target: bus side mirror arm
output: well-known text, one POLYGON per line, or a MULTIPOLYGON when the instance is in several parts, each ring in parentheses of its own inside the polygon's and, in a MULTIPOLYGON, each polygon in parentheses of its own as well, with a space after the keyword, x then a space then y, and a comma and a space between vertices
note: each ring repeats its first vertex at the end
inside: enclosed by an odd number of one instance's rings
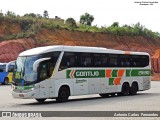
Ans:
POLYGON ((50 58, 43 58, 36 60, 33 64, 33 71, 36 72, 37 72, 37 68, 38 68, 40 63, 47 60, 52 59, 50 58))

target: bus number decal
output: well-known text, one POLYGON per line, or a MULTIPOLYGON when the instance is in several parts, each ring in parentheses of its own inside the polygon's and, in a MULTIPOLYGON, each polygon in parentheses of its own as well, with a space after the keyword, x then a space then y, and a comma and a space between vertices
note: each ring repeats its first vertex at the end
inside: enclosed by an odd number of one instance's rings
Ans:
POLYGON ((151 74, 151 73, 150 69, 140 69, 142 70, 138 69, 137 70, 135 69, 133 70, 126 70, 126 77, 137 76, 150 76, 151 74))

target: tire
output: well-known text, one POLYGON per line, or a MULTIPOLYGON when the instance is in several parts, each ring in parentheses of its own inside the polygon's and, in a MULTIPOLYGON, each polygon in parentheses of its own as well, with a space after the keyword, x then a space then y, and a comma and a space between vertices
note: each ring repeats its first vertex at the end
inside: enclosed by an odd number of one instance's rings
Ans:
POLYGON ((61 87, 59 91, 58 96, 56 99, 57 102, 67 102, 70 94, 68 88, 66 87, 61 87))
POLYGON ((41 99, 35 99, 39 102, 42 103, 47 99, 43 98, 41 99))
POLYGON ((106 94, 99 94, 100 96, 104 98, 109 97, 109 94, 105 93, 106 94))
POLYGON ((127 96, 129 94, 130 88, 128 83, 123 83, 122 88, 122 90, 120 94, 123 96, 127 96))
POLYGON ((5 85, 8 85, 9 81, 10 80, 6 77, 5 79, 4 77, 4 83, 1 84, 5 85))
POLYGON ((132 85, 130 89, 130 93, 129 91, 130 95, 136 95, 138 90, 138 86, 137 83, 132 83, 132 85))

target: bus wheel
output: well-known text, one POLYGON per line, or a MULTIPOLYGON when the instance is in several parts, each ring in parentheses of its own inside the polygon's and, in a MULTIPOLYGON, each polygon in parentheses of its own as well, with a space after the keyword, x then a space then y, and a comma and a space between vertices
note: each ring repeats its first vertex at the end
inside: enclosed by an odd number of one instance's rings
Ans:
POLYGON ((109 97, 109 94, 105 93, 106 94, 99 94, 101 97, 106 98, 104 97, 109 97))
POLYGON ((133 82, 135 83, 132 83, 132 85, 130 89, 130 93, 129 91, 130 95, 136 95, 138 90, 138 86, 137 83, 133 82))
POLYGON ((122 86, 122 90, 120 94, 124 96, 127 96, 129 93, 130 87, 129 89, 129 84, 128 83, 124 83, 122 86))
POLYGON ((39 102, 42 103, 47 99, 44 98, 42 99, 35 99, 39 102))
POLYGON ((5 80, 4 81, 3 85, 8 85, 9 81, 7 77, 3 79, 5 80))
POLYGON ((69 91, 67 87, 61 87, 59 91, 58 96, 56 99, 57 102, 64 102, 68 101, 69 95, 69 91))

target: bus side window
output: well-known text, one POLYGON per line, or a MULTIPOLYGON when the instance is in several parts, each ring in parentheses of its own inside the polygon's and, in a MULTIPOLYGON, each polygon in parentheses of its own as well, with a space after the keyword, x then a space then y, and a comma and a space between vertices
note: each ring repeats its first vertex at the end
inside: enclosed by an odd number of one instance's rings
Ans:
POLYGON ((5 72, 5 69, 6 65, 0 65, 0 72, 5 72))
POLYGON ((39 72, 40 76, 39 74, 40 77, 40 80, 43 80, 47 78, 47 64, 46 64, 42 62, 40 66, 40 71, 39 69, 40 73, 39 72))
POLYGON ((54 61, 53 60, 53 59, 45 61, 41 63, 40 62, 39 74, 40 80, 43 80, 52 76, 55 65, 54 61))
POLYGON ((108 60, 107 56, 103 56, 105 57, 102 57, 102 67, 107 67, 108 65, 108 60))
POLYGON ((93 67, 102 67, 103 65, 102 66, 102 61, 105 62, 101 59, 103 58, 101 54, 96 53, 95 55, 94 53, 92 59, 93 57, 93 67))
POLYGON ((13 72, 14 70, 14 65, 10 65, 8 71, 9 72, 13 72))
POLYGON ((147 56, 141 56, 140 61, 141 63, 141 67, 145 67, 149 65, 149 57, 147 56))
POLYGON ((118 65, 118 60, 115 56, 114 58, 110 58, 109 63, 109 67, 117 67, 118 65))
POLYGON ((76 65, 76 58, 77 58, 75 53, 69 52, 65 52, 63 56, 59 67, 59 71, 63 70, 64 69, 70 68, 71 67, 75 67, 76 65))

